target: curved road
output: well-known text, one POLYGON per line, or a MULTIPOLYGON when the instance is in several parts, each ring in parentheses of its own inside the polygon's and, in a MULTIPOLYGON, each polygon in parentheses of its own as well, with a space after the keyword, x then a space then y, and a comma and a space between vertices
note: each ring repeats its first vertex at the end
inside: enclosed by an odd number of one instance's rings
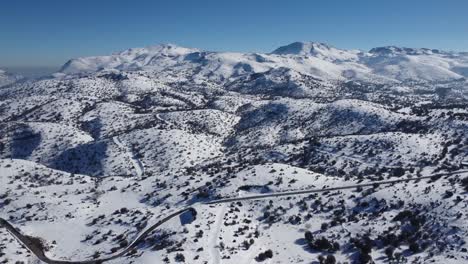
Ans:
MULTIPOLYGON (((102 259, 78 261, 55 260, 47 257, 41 244, 27 236, 23 235, 19 230, 14 227, 7 221, 1 218, 0 219, 0 228, 3 227, 21 244, 36 256, 40 260, 49 264, 97 264, 121 257, 135 249, 149 234, 164 223, 185 212, 192 209, 193 204, 164 217, 141 233, 125 248, 121 251, 102 259)), ((242 197, 224 198, 207 202, 200 202, 200 204, 208 205, 226 203, 239 201, 252 200, 285 196, 298 195, 323 192, 350 189, 361 187, 366 187, 378 185, 383 185, 427 179, 436 178, 444 176, 449 176, 457 174, 463 174, 468 173, 468 170, 461 170, 453 172, 441 173, 414 178, 380 181, 344 186, 319 189, 311 189, 281 192, 248 196, 242 197)))
POLYGON ((133 250, 141 242, 145 239, 147 235, 153 231, 158 227, 164 223, 168 221, 174 217, 180 215, 186 211, 191 210, 192 207, 186 207, 167 216, 156 223, 141 233, 125 248, 123 250, 105 258, 93 260, 75 261, 57 260, 51 259, 46 256, 43 247, 38 242, 33 240, 29 237, 24 235, 18 230, 12 226, 9 222, 1 218, 0 219, 0 227, 5 227, 10 234, 22 245, 35 255, 40 260, 46 263, 51 264, 98 264, 114 259, 121 257, 133 250))

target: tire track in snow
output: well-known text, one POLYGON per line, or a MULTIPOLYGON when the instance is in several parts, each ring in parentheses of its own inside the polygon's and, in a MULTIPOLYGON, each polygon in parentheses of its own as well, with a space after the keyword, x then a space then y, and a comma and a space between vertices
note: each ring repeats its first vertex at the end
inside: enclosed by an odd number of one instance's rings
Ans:
POLYGON ((219 264, 221 262, 221 258, 218 245, 217 242, 221 228, 221 227, 225 213, 226 204, 223 204, 217 211, 216 218, 212 232, 210 232, 210 237, 208 245, 209 245, 210 253, 210 257, 213 262, 211 263, 215 264, 219 264))
POLYGON ((144 167, 142 163, 139 159, 135 157, 131 149, 126 145, 116 136, 117 137, 113 137, 113 141, 117 146, 125 151, 130 159, 136 172, 137 176, 142 176, 144 173, 144 167))

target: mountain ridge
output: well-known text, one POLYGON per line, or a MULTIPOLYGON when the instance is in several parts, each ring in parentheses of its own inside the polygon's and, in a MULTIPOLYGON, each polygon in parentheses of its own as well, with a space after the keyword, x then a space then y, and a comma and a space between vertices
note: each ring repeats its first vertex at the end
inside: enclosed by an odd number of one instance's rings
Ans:
POLYGON ((163 72, 169 70, 175 70, 200 68, 199 72, 192 77, 232 81, 241 75, 246 74, 266 72, 274 68, 282 67, 291 69, 316 78, 328 80, 362 80, 366 81, 385 80, 399 82, 410 80, 425 81, 441 81, 461 79, 468 77, 468 56, 462 52, 452 52, 435 49, 419 48, 410 48, 391 46, 377 47, 367 51, 339 49, 327 44, 316 42, 295 42, 288 45, 282 46, 268 53, 215 52, 183 47, 172 44, 164 44, 139 48, 132 48, 104 56, 83 57, 69 60, 59 72, 63 74, 83 74, 107 70, 137 71, 142 70, 149 70, 157 72, 163 72))

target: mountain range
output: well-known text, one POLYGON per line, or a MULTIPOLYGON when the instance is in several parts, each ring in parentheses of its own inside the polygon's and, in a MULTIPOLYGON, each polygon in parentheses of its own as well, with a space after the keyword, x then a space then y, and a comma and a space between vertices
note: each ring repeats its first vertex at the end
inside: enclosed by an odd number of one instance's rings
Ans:
POLYGON ((272 69, 281 68, 323 80, 356 80, 380 82, 423 81, 441 81, 463 79, 468 76, 468 53, 458 52, 447 52, 434 49, 427 49, 401 48, 393 46, 374 48, 367 52, 356 50, 347 50, 335 48, 327 44, 311 42, 296 42, 279 48, 269 53, 250 53, 212 52, 180 47, 172 44, 161 45, 144 48, 130 49, 107 56, 87 57, 69 60, 61 69, 61 73, 73 74, 106 70, 151 70, 156 71, 192 69, 198 69, 193 73, 192 78, 205 78, 224 81, 232 81, 241 75, 267 72, 272 69))
POLYGON ((211 52, 168 44, 126 50, 106 56, 84 57, 70 60, 57 72, 44 78, 15 81, 14 77, 0 86, 0 263, 59 263, 204 263, 455 263, 468 262, 468 80, 468 53, 419 48, 382 47, 364 51, 338 49, 324 43, 296 42, 265 53, 211 52))

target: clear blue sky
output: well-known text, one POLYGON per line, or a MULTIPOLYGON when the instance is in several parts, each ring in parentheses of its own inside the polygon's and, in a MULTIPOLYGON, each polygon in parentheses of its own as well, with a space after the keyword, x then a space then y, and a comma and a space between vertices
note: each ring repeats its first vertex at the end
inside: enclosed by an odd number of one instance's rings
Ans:
POLYGON ((273 1, 249 0, 212 1, 198 0, 185 1, 175 0, 130 0, 126 1, 82 0, 5 0, 0 4, 0 66, 19 66, 60 65, 72 57, 107 54, 126 48, 168 43, 211 50, 251 51, 268 52, 281 45, 296 41, 315 41, 326 42, 340 48, 351 48, 368 49, 375 46, 394 45, 468 51, 468 0, 425 1, 419 0, 372 0, 329 0, 325 1, 311 0, 298 1, 292 0, 273 1))

